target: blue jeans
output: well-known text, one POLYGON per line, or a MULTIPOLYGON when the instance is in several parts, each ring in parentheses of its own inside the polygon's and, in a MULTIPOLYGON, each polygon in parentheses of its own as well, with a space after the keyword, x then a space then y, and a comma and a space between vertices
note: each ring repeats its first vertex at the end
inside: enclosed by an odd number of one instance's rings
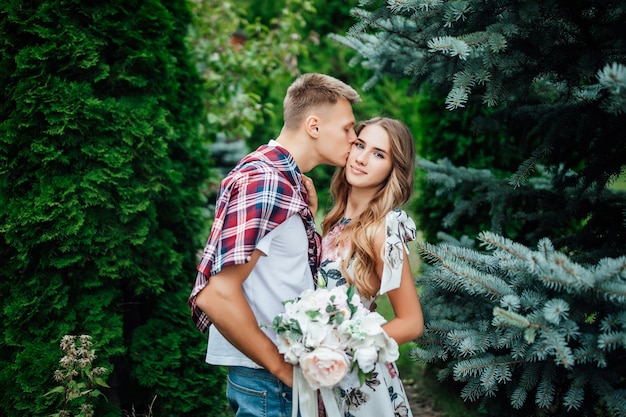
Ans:
POLYGON ((255 369, 243 367, 228 367, 226 396, 230 407, 237 417, 291 417, 292 411, 292 389, 283 383, 269 372, 263 369, 255 369))

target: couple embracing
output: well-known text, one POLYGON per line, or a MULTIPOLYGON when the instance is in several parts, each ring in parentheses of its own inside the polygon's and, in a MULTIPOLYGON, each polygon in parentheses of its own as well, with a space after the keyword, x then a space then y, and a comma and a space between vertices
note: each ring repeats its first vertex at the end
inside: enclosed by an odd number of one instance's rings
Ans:
MULTIPOLYGON (((227 400, 235 416, 289 416, 298 408, 293 404, 294 367, 278 349, 278 334, 272 325, 275 318, 285 312, 285 303, 318 286, 331 290, 336 287, 352 287, 365 309, 375 310, 376 296, 387 294, 394 311, 394 318, 381 324, 384 336, 401 345, 422 335, 424 325, 421 307, 409 264, 407 242, 415 238, 415 224, 400 207, 408 201, 413 189, 415 150, 412 134, 403 122, 388 118, 374 118, 356 124, 352 106, 361 100, 359 94, 344 82, 325 74, 311 73, 298 77, 288 89, 283 104, 283 127, 278 137, 244 157, 221 183, 213 225, 197 273, 195 284, 189 299, 193 320, 200 330, 209 332, 206 362, 228 367, 227 400), (334 204, 323 220, 321 236, 316 229, 317 196, 312 180, 303 175, 322 163, 338 167, 330 184, 334 204)), ((331 389, 341 416, 412 416, 395 363, 380 360, 364 378, 345 378, 331 389)), ((319 414, 325 415, 324 401, 319 400, 319 414)))

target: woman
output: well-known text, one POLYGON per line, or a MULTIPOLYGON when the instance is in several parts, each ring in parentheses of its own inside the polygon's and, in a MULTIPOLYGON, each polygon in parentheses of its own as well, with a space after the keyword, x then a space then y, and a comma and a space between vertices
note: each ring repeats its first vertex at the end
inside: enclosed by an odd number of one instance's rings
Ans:
MULTIPOLYGON (((365 305, 374 309, 376 296, 386 293, 396 316, 383 326, 388 335, 401 345, 422 335, 424 326, 421 307, 409 264, 407 242, 415 239, 415 224, 400 207, 408 201, 412 193, 415 162, 415 149, 412 134, 404 123, 390 118, 374 118, 360 123, 356 130, 358 138, 352 146, 346 166, 337 170, 331 182, 331 193, 335 204, 322 222, 322 258, 320 274, 328 288, 340 285, 355 285, 365 305)), ((348 376, 334 391, 343 416, 391 417, 412 415, 395 363, 378 364, 371 378, 359 387, 358 378, 348 376)))

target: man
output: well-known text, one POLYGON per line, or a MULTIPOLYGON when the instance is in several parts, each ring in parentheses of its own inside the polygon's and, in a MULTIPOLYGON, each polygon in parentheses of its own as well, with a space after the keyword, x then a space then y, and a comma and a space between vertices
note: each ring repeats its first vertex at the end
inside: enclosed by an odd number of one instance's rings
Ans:
POLYGON ((206 362, 229 367, 227 397, 236 417, 291 415, 291 390, 293 369, 278 352, 271 324, 274 317, 283 311, 282 301, 294 298, 306 289, 313 288, 319 262, 320 238, 316 231, 303 180, 311 181, 302 175, 321 164, 343 167, 356 136, 352 105, 362 100, 355 90, 338 79, 322 74, 313 73, 300 76, 288 89, 283 104, 284 123, 279 136, 242 159, 222 182, 213 226, 198 271, 195 285, 189 299, 193 319, 201 331, 210 330, 206 362))

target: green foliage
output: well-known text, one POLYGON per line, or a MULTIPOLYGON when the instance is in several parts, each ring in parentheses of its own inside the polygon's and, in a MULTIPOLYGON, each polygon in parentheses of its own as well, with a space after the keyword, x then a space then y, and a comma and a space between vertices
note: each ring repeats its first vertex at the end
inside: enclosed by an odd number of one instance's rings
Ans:
MULTIPOLYGON (((302 15, 303 21, 307 23, 301 27, 300 34, 305 35, 310 34, 311 36, 322 35, 339 30, 347 29, 349 25, 349 21, 350 9, 357 3, 356 1, 328 0, 309 0, 300 12, 307 12, 302 15), (307 19, 307 13, 312 17, 307 19)), ((271 25, 271 22, 293 3, 291 0, 277 0, 270 3, 260 0, 249 0, 246 9, 249 15, 260 19, 264 24, 271 25)), ((310 52, 318 53, 313 47, 310 52)), ((320 50, 323 55, 327 54, 320 50)))
POLYGON ((434 127, 434 140, 420 147, 423 181, 433 185, 420 191, 416 206, 438 212, 421 214, 421 227, 430 218, 426 236, 431 240, 440 225, 454 233, 437 235, 445 242, 468 245, 468 237, 488 228, 501 240, 493 254, 471 249, 458 249, 447 243, 431 246, 425 253, 436 268, 425 270, 423 304, 428 323, 420 358, 442 367, 441 377, 463 382, 461 397, 471 400, 482 398, 494 415, 623 415, 626 401, 620 360, 626 350, 619 343, 623 330, 623 287, 623 256, 626 245, 626 195, 611 185, 625 169, 626 147, 624 108, 626 97, 626 40, 623 29, 625 1, 443 2, 424 0, 386 2, 363 1, 354 13, 358 20, 346 34, 332 37, 358 53, 351 64, 361 64, 373 72, 367 89, 389 75, 408 78, 415 92, 428 92, 455 117, 439 116, 442 111, 424 118, 426 128, 434 127), (545 236, 557 249, 531 251, 525 247, 546 244, 545 236), (584 282, 568 282, 566 268, 584 282), (608 276, 609 264, 618 264, 608 276), (517 308, 512 297, 522 300, 517 308), (547 282, 558 275, 559 282, 547 282))
POLYGON ((564 215, 563 209, 574 200, 583 207, 594 207, 595 216, 610 216, 614 218, 622 216, 621 193, 617 191, 607 190, 600 197, 592 190, 581 193, 576 182, 561 190, 556 190, 549 185, 554 182, 553 176, 542 169, 537 169, 537 174, 524 185, 516 188, 510 187, 507 178, 499 178, 487 169, 478 169, 453 166, 448 159, 440 159, 435 163, 421 158, 417 163, 427 173, 426 178, 436 189, 436 199, 446 201, 449 194, 455 194, 454 206, 443 218, 443 227, 452 228, 455 223, 464 223, 464 219, 474 219, 478 217, 489 221, 484 228, 500 234, 516 238, 520 243, 532 244, 539 241, 542 233, 549 233, 552 239, 558 247, 565 248, 580 261, 590 262, 604 256, 620 256, 624 249, 615 245, 615 241, 592 235, 595 220, 588 218, 589 212, 582 210, 564 215), (580 234, 585 235, 585 239, 580 239, 580 234))
POLYGON ((472 402, 482 398, 484 407, 492 415, 508 414, 513 416, 574 414, 581 416, 608 415, 617 416, 626 414, 626 390, 623 379, 624 372, 623 353, 626 346, 626 286, 623 278, 626 271, 626 257, 604 258, 592 266, 574 263, 564 254, 555 250, 550 240, 542 239, 535 251, 492 232, 483 232, 479 238, 487 252, 455 244, 420 244, 420 250, 432 266, 427 268, 421 282, 424 286, 422 298, 429 301, 425 313, 427 324, 425 335, 412 353, 416 358, 440 367, 439 379, 452 378, 463 383, 461 397, 472 402))
POLYGON ((189 312, 186 302, 188 294, 178 291, 164 295, 148 321, 135 331, 129 355, 133 362, 133 375, 146 388, 143 393, 145 405, 151 396, 157 396, 151 411, 157 416, 185 416, 208 415, 217 417, 229 415, 229 410, 225 402, 225 386, 226 374, 223 368, 212 366, 205 362, 207 336, 201 333, 190 323, 189 312))
MULTIPOLYGON (((417 0, 408 2, 391 2, 388 8, 371 1, 361 2, 362 7, 370 6, 373 10, 355 9, 354 13, 358 20, 346 36, 334 35, 334 39, 359 52, 352 63, 360 63, 374 72, 367 86, 372 86, 383 76, 391 74, 408 78, 416 91, 426 90, 447 96, 448 108, 469 111, 474 142, 483 134, 491 134, 484 152, 495 156, 495 165, 507 172, 512 187, 523 185, 541 164, 554 176, 553 187, 558 191, 575 184, 579 193, 590 191, 599 195, 622 171, 626 146, 625 137, 614 133, 624 131, 626 120, 622 115, 626 81, 626 50, 621 30, 624 14, 624 2, 497 2, 439 2, 417 0), (492 107, 488 114, 474 110, 479 103, 492 107), (517 149, 517 155, 512 154, 510 146, 497 144, 500 137, 517 149)), ((598 219, 588 231, 597 238, 612 233, 612 224, 598 219)), ((566 211, 584 210, 590 218, 596 207, 584 207, 568 201, 566 211)), ((454 154, 455 144, 446 150, 454 154)), ((438 159, 449 155, 440 154, 432 157, 438 159)))
POLYGON ((267 100, 268 89, 279 80, 292 80, 297 74, 296 61, 305 50, 299 32, 304 23, 302 12, 306 12, 312 8, 308 0, 285 0, 282 10, 265 23, 258 20, 249 21, 246 17, 248 12, 236 3, 211 0, 191 0, 191 5, 194 18, 188 37, 194 58, 203 82, 203 95, 205 107, 204 132, 206 142, 215 142, 217 133, 224 133, 227 141, 250 140, 255 126, 265 117, 275 118, 274 103, 267 100))
MULTIPOLYGON (((418 155, 424 160, 437 160, 444 159, 457 166, 466 166, 476 170, 489 169, 495 172, 499 177, 506 176, 507 167, 514 166, 522 161, 522 153, 512 137, 501 131, 479 130, 475 129, 474 120, 487 118, 493 112, 488 109, 482 109, 476 105, 472 105, 462 112, 448 112, 441 107, 442 101, 435 92, 431 96, 424 94, 418 111, 422 114, 421 121, 415 128, 418 155)), ((417 197, 412 204, 420 229, 427 240, 435 240, 438 232, 442 229, 455 236, 473 235, 490 226, 491 220, 488 212, 479 211, 480 203, 464 216, 460 222, 458 218, 453 218, 449 213, 469 198, 457 187, 446 187, 438 188, 439 184, 432 180, 434 174, 430 172, 422 165, 417 173, 416 190, 417 197)), ((515 237, 517 232, 509 229, 510 236, 515 237)), ((486 198, 483 193, 480 198, 486 198)))
MULTIPOLYGON (((201 91, 204 107, 200 134, 215 168, 207 182, 206 199, 212 203, 219 186, 219 180, 249 151, 277 136, 283 120, 277 116, 287 87, 298 73, 297 64, 298 57, 306 52, 306 42, 302 40, 300 32, 307 12, 311 8, 309 0, 286 0, 274 17, 263 20, 256 17, 251 11, 253 5, 240 2, 209 0, 189 0, 193 18, 187 38, 202 81, 201 91), (260 134, 258 126, 270 125, 260 134), (272 94, 280 94, 278 99, 272 94)), ((210 223, 211 213, 207 211, 206 217, 210 223)), ((208 235, 208 227, 204 235, 208 235)))
MULTIPOLYGON (((163 296, 175 291, 186 297, 189 288, 179 283, 195 266, 195 255, 203 226, 200 188, 207 175, 207 166, 197 132, 203 105, 198 94, 200 81, 188 55, 184 40, 190 18, 184 2, 151 1, 124 4, 47 1, 29 4, 19 1, 5 1, 0 28, 2 96, 0 134, 0 256, 3 260, 0 289, 4 297, 1 317, 3 338, 0 342, 0 395, 6 415, 49 415, 55 407, 54 398, 41 396, 53 383, 51 370, 56 369, 56 343, 64 334, 89 334, 98 340, 100 356, 113 371, 105 394, 110 400, 94 403, 99 415, 117 415, 134 402, 133 395, 145 382, 131 376, 133 363, 122 359, 130 345, 134 329, 145 324, 163 296)), ((197 337, 188 339, 188 347, 202 346, 197 337)), ((198 393, 198 406, 205 404, 198 393)))

